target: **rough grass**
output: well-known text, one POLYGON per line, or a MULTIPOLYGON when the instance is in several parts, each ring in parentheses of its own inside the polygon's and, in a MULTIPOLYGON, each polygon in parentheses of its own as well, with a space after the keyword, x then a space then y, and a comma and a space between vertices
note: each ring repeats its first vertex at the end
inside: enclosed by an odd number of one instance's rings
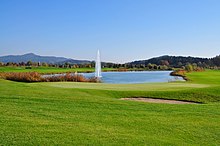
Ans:
POLYGON ((0 78, 13 81, 22 82, 30 82, 28 83, 37 82, 70 82, 94 82, 96 83, 101 81, 95 77, 93 77, 87 78, 82 75, 78 74, 77 75, 75 74, 67 73, 64 75, 58 76, 54 76, 42 77, 40 73, 36 72, 8 72, 4 73, 0 73, 0 78))
POLYGON ((220 97, 220 71, 206 71, 208 72, 192 73, 186 75, 190 77, 191 82, 183 83, 142 84, 130 85, 87 84, 69 83, 21 83, 3 80, 0 80, 0 112, 1 116, 0 121, 0 145, 220 145, 220 127, 219 123, 220 119, 220 105, 219 101, 220 97), (123 97, 133 97, 135 96, 176 99, 175 98, 183 100, 200 101, 207 104, 193 105, 175 105, 146 103, 118 100, 123 97))

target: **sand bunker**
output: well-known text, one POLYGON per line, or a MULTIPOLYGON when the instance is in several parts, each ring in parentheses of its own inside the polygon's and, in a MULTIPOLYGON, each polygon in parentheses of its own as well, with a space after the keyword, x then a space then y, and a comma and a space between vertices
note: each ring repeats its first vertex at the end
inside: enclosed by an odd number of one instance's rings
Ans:
POLYGON ((158 103, 173 104, 199 104, 195 102, 182 101, 174 100, 161 99, 147 98, 121 98, 121 100, 127 100, 138 101, 143 102, 154 103, 158 103))

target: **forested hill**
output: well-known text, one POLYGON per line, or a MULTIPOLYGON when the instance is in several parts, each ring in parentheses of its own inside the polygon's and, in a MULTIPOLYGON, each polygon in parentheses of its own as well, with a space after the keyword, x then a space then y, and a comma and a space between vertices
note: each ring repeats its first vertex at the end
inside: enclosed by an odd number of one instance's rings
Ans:
POLYGON ((150 64, 163 65, 175 67, 180 67, 184 66, 188 64, 197 64, 197 65, 202 67, 213 66, 220 66, 220 56, 217 56, 213 58, 208 58, 190 57, 176 56, 172 56, 164 55, 166 56, 162 56, 153 58, 146 60, 144 60, 134 61, 127 64, 136 65, 145 65, 145 66, 150 64))
POLYGON ((27 53, 29 54, 19 55, 14 55, 4 56, 0 56, 0 62, 6 63, 10 62, 15 63, 19 63, 23 62, 27 63, 28 61, 35 62, 41 62, 55 64, 63 64, 67 63, 74 64, 79 64, 88 63, 91 61, 83 60, 78 60, 70 59, 62 57, 48 56, 42 56, 31 53, 27 53))

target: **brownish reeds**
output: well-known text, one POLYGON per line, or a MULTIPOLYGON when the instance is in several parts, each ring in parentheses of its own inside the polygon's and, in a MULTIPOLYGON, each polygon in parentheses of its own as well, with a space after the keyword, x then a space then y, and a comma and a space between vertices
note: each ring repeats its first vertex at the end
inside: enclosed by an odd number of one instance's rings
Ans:
POLYGON ((46 77, 42 77, 40 73, 34 72, 26 72, 24 73, 0 73, 0 78, 1 78, 14 81, 23 82, 100 82, 97 78, 93 77, 94 78, 86 78, 82 75, 74 75, 70 73, 66 73, 65 75, 54 75, 46 77))
POLYGON ((41 79, 41 75, 39 73, 35 72, 29 72, 27 73, 1 73, 1 78, 14 81, 25 82, 39 82, 43 79, 41 79))
POLYGON ((177 76, 181 77, 185 80, 188 81, 189 80, 186 76, 186 71, 184 70, 177 70, 170 73, 171 76, 177 76))

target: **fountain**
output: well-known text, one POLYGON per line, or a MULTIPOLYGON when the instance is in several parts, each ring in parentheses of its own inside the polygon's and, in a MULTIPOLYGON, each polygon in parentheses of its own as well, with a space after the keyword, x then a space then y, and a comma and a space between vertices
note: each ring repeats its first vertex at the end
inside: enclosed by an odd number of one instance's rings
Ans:
POLYGON ((99 49, 97 52, 97 55, 95 67, 95 77, 99 79, 102 77, 101 74, 101 67, 100 54, 99 49))

